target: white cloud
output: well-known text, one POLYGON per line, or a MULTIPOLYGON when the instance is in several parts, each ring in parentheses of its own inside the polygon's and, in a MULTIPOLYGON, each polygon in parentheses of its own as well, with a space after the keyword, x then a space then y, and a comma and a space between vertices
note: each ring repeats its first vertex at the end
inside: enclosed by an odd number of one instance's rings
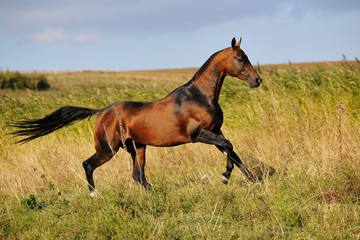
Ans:
POLYGON ((64 31, 64 29, 60 28, 54 29, 50 27, 44 27, 41 31, 32 35, 31 38, 36 42, 44 43, 45 42, 57 42, 62 41, 67 39, 67 37, 64 31))
POLYGON ((75 33, 67 32, 62 28, 58 28, 44 27, 42 30, 36 33, 31 35, 31 39, 36 42, 42 43, 55 42, 69 41, 82 42, 97 41, 101 39, 101 35, 99 33, 93 32, 77 32, 75 33))
POLYGON ((85 32, 81 33, 78 33, 68 38, 70 39, 79 42, 88 42, 101 40, 103 38, 101 34, 94 32, 85 32))

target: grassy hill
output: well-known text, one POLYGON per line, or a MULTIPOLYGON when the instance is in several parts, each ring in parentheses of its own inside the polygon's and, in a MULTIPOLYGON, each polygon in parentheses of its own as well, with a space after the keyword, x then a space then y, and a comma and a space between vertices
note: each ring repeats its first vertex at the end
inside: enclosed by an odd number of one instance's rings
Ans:
POLYGON ((13 145, 15 140, 8 135, 11 130, 6 125, 6 121, 42 117, 60 107, 67 105, 100 108, 119 100, 149 101, 159 99, 191 78, 197 69, 120 72, 86 71, 80 72, 43 72, 52 88, 47 91, 0 90, 0 218, 0 238, 51 239, 280 239, 325 239, 360 238, 360 62, 345 62, 257 66, 264 82, 258 89, 250 89, 247 84, 234 78, 226 78, 219 101, 224 113, 223 133, 234 145, 235 150, 252 172, 263 179, 262 184, 253 184, 247 181, 241 172, 235 169, 228 185, 222 185, 220 177, 226 166, 226 159, 215 147, 198 143, 169 148, 148 147, 146 171, 148 181, 153 185, 154 191, 149 193, 131 179, 132 163, 130 157, 125 151, 121 151, 109 162, 95 171, 94 176, 97 189, 103 198, 99 197, 93 199, 88 196, 88 188, 81 178, 85 178, 81 163, 94 153, 92 133, 95 117, 23 145, 13 145))

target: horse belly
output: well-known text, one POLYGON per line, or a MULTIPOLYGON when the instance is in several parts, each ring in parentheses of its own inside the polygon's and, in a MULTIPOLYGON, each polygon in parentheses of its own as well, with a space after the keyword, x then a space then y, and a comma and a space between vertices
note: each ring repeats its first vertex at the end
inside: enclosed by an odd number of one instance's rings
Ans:
POLYGON ((190 138, 187 133, 184 126, 174 117, 170 116, 164 116, 158 115, 153 116, 145 114, 141 117, 131 122, 133 123, 129 127, 129 132, 130 136, 135 142, 147 145, 158 146, 173 146, 190 142, 190 138))

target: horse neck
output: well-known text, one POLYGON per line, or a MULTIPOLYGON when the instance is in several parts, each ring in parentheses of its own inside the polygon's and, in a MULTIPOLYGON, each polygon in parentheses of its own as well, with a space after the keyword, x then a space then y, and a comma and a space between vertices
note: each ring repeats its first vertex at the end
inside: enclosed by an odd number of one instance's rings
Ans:
POLYGON ((226 57, 224 57, 224 52, 226 49, 218 52, 212 55, 195 74, 192 80, 193 84, 205 95, 213 100, 218 100, 223 82, 226 75, 225 70, 225 63, 226 57))

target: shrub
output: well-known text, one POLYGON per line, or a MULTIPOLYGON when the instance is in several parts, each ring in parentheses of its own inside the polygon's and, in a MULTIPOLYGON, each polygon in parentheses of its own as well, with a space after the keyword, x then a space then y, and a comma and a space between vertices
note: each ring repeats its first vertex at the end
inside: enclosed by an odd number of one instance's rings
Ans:
POLYGON ((40 74, 21 74, 18 72, 11 72, 7 71, 5 72, 0 72, 0 89, 21 89, 42 90, 46 90, 50 88, 50 86, 45 76, 40 74))
POLYGON ((37 200, 33 194, 32 194, 28 197, 30 198, 24 198, 21 202, 22 205, 31 209, 41 209, 45 206, 45 202, 44 201, 40 201, 40 202, 37 200))

